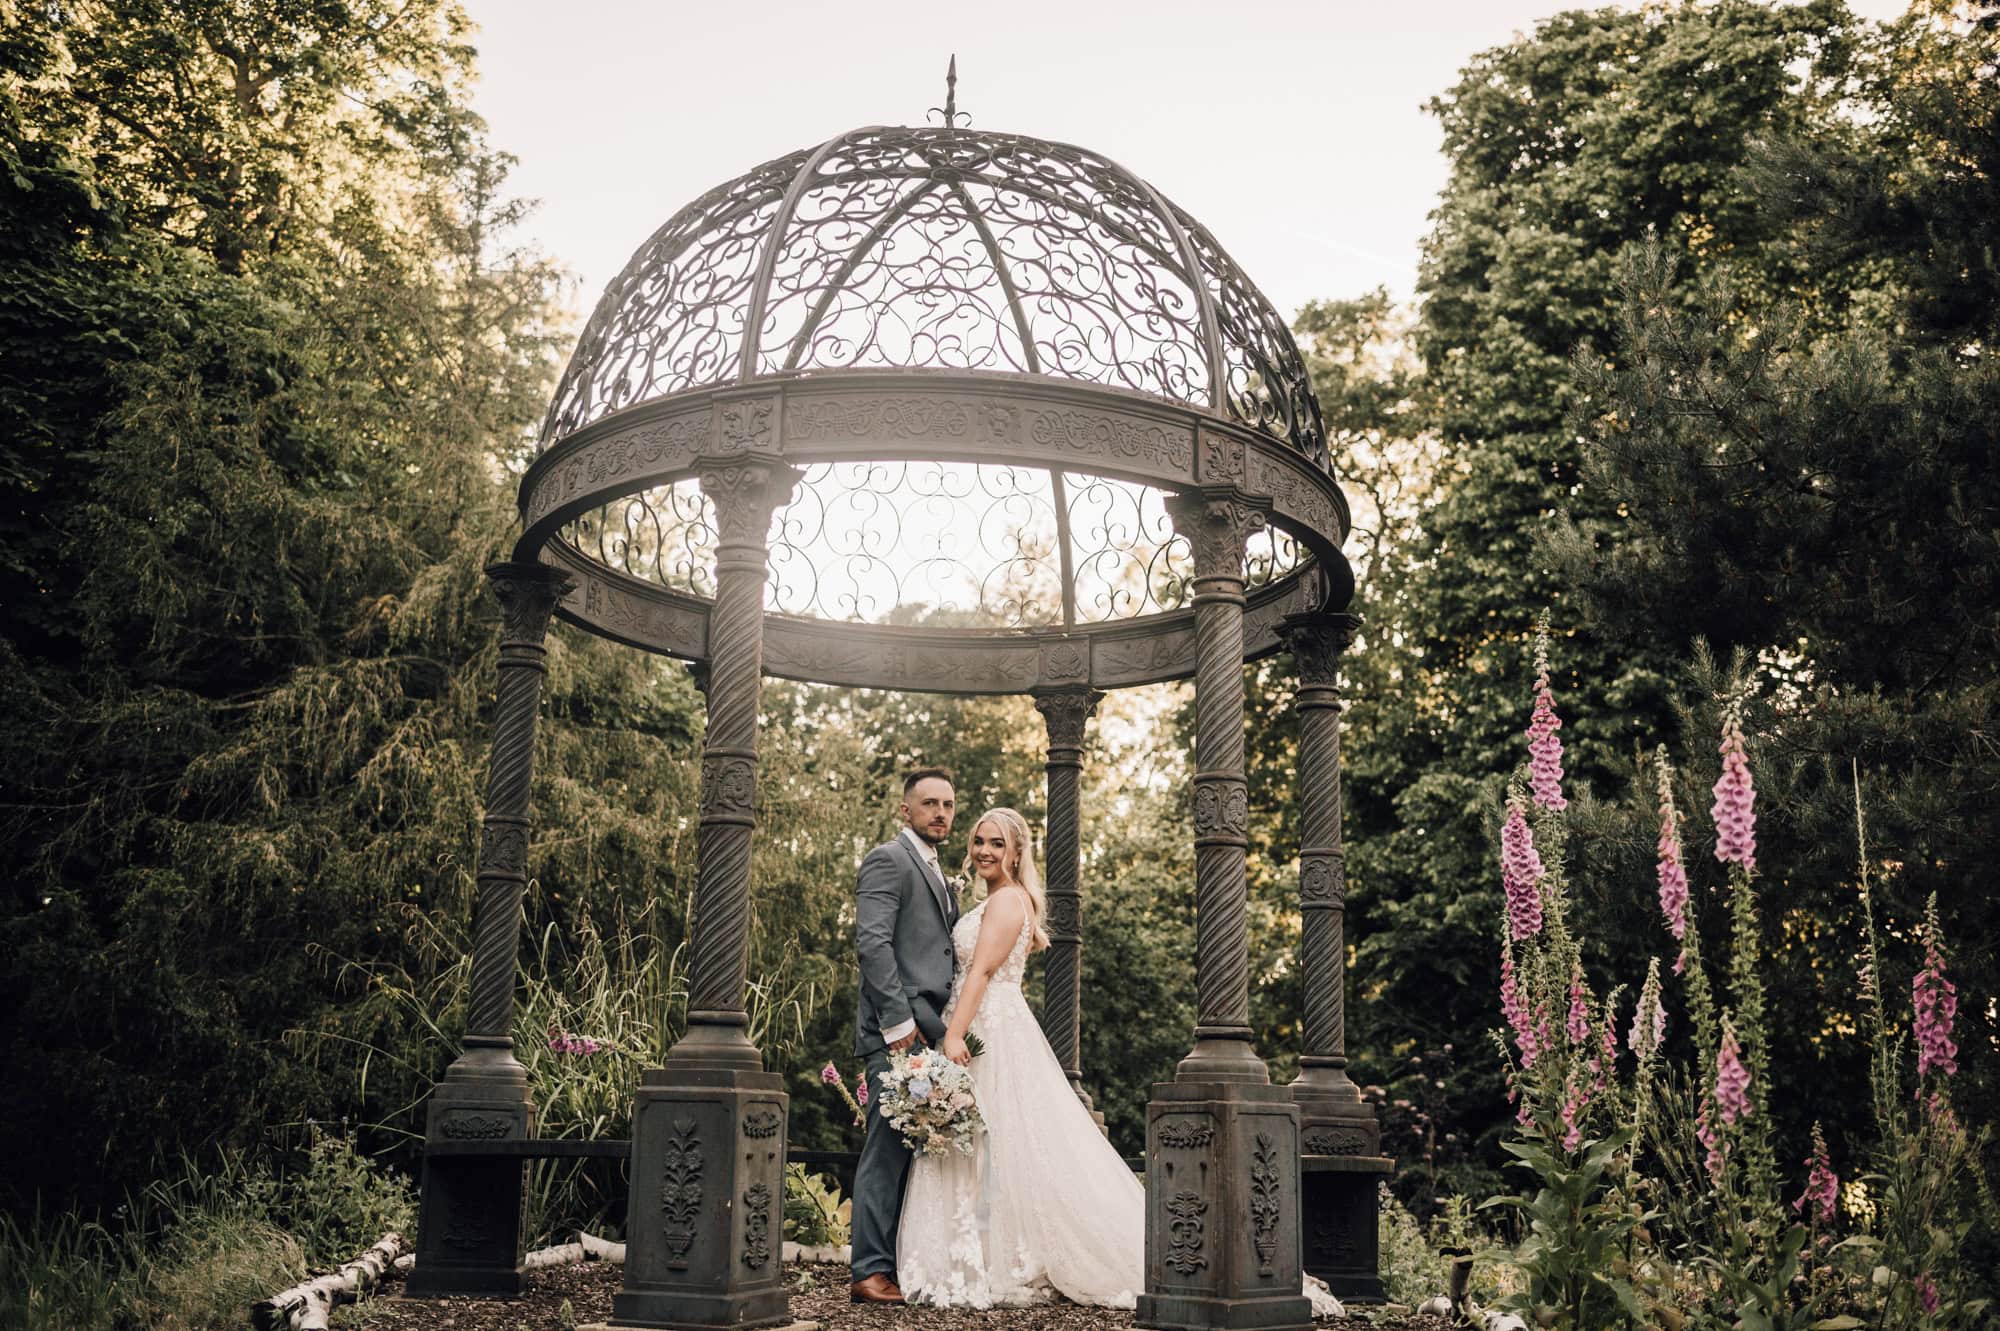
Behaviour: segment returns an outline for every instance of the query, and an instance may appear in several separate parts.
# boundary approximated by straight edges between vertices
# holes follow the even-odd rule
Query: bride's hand
[[[966,1041],[961,1037],[954,1035],[947,1035],[940,1046],[943,1053],[948,1059],[963,1066],[969,1066],[972,1057]]]

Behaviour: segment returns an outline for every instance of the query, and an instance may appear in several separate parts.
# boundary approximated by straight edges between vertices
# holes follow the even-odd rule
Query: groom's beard
[[[923,840],[934,848],[940,848],[949,838],[949,833],[935,835],[914,824],[910,824],[911,829]]]

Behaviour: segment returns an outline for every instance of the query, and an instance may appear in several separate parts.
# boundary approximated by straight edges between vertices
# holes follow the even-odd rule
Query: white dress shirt
[[[940,866],[935,847],[908,826],[898,835],[915,849],[920,859],[927,864],[940,882],[947,882]],[[882,1035],[887,1044],[894,1045],[917,1029],[917,1024],[913,1018],[883,1030]]]

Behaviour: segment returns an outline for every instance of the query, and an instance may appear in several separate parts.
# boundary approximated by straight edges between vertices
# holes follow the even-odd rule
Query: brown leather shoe
[[[899,1287],[887,1274],[877,1272],[851,1284],[850,1293],[852,1302],[892,1305],[903,1305],[906,1301]]]

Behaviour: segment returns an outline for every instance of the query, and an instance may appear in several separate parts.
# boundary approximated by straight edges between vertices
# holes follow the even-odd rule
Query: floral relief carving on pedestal
[[[1183,1276],[1191,1276],[1208,1264],[1205,1253],[1205,1214],[1209,1204],[1198,1192],[1183,1189],[1166,1202],[1169,1219],[1170,1243],[1165,1265]]]
[[[1253,1225],[1253,1245],[1258,1257],[1260,1275],[1272,1275],[1281,1205],[1281,1198],[1277,1147],[1268,1136],[1260,1133],[1254,1136],[1251,1171],[1251,1213]]]
[[[703,1194],[702,1185],[703,1161],[696,1120],[685,1118],[674,1120],[673,1131],[666,1140],[659,1195],[665,1222],[665,1239],[669,1254],[668,1265],[676,1269],[687,1268],[687,1254],[693,1243]]]

